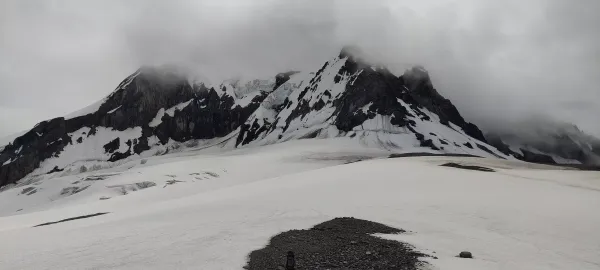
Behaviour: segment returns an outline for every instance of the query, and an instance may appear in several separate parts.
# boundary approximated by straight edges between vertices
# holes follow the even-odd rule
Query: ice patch
[[[118,106],[118,107],[114,109],[109,111],[107,114],[111,114],[115,112],[117,110],[123,106],[121,105]]]
[[[236,102],[232,105],[232,109],[238,106],[243,107],[243,108],[248,106],[252,101],[254,98],[260,94],[261,94],[260,91],[259,91],[248,94],[240,99],[236,100]]]
[[[152,136],[148,138],[148,144],[150,147],[160,144],[160,141],[157,136]]]
[[[164,116],[165,112],[164,108],[160,108],[155,117],[149,124],[150,127],[155,127],[161,124],[162,122],[162,117]]]
[[[173,117],[176,111],[179,111],[188,106],[193,100],[194,99],[190,99],[189,101],[183,102],[172,107],[164,111],[164,113],[172,117]]]
[[[1,165],[4,166],[10,164],[12,161],[12,159],[10,159],[6,161]]]
[[[354,85],[355,82],[360,75],[363,71],[364,70],[361,70],[355,75],[352,76],[354,77],[350,83],[350,85]]]
[[[370,103],[364,106],[360,109],[364,114],[367,114],[370,107],[373,103],[374,102],[370,102]]]
[[[164,116],[166,114],[172,117],[173,117],[176,111],[179,111],[188,106],[193,100],[194,99],[190,99],[189,101],[183,102],[172,107],[166,110],[163,108],[159,109],[159,110],[154,118],[149,124],[150,127],[156,127],[162,123],[162,119]]]

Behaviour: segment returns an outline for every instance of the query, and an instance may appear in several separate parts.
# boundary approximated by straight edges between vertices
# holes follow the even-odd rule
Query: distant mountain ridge
[[[506,154],[512,155],[521,159],[539,163],[574,164],[579,164],[593,166],[600,166],[600,139],[594,137],[582,131],[576,125],[551,120],[541,117],[532,117],[511,124],[497,130],[487,130],[486,137],[491,144]]]

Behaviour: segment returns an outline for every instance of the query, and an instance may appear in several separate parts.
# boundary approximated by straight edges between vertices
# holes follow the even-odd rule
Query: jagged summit
[[[389,72],[386,67],[375,63],[369,55],[363,51],[360,47],[356,46],[344,46],[338,55],[337,59],[346,59],[347,63],[346,70],[350,72],[355,72],[361,69],[370,68],[376,70],[380,69],[383,72]]]
[[[430,152],[470,154],[480,156],[511,158],[486,143],[481,131],[474,125],[465,121],[450,101],[437,94],[426,71],[419,67],[399,77],[382,67],[369,64],[356,47],[345,47],[339,54],[323,64],[318,70],[284,72],[267,79],[256,79],[247,81],[229,80],[216,85],[193,83],[174,67],[143,67],[122,81],[112,93],[97,103],[77,113],[43,122],[8,145],[0,154],[0,186],[12,183],[24,178],[39,177],[77,173],[80,167],[110,166],[114,163],[156,154],[178,144],[194,141],[198,144],[209,144],[227,149],[252,145],[256,146],[298,139],[344,137],[357,143],[396,152]]]
[[[430,78],[429,73],[424,67],[420,66],[415,66],[410,69],[406,70],[402,76],[408,89],[412,91],[422,90],[427,89],[432,89],[433,85]]]
[[[338,55],[338,58],[343,59],[343,58],[347,58],[352,61],[356,61],[361,58],[364,54],[364,52],[357,46],[352,46],[348,45],[343,47]]]
[[[299,71],[290,71],[286,72],[280,73],[275,76],[275,84],[273,90],[276,90],[280,86],[286,82],[290,79],[292,75],[299,73],[301,72]]]

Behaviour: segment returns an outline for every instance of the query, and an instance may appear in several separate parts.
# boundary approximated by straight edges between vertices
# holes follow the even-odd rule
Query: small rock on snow
[[[469,258],[469,259],[473,258],[472,254],[470,253],[472,252],[464,251],[460,253],[458,257],[463,258]]]

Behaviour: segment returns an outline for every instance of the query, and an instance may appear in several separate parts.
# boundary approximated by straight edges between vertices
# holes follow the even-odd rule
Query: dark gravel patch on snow
[[[254,270],[285,269],[287,251],[291,251],[295,254],[296,269],[318,270],[322,269],[371,270],[415,270],[424,263],[419,258],[428,256],[413,250],[411,246],[400,242],[378,238],[370,235],[375,233],[388,234],[402,233],[405,231],[381,224],[365,220],[350,218],[338,218],[319,224],[308,230],[293,230],[281,233],[273,237],[268,245],[262,249],[251,252],[245,269]]]
[[[575,169],[583,171],[600,171],[600,166],[595,165],[579,164],[560,164],[558,165],[554,164],[550,164],[554,166],[560,166]]]
[[[480,158],[482,157],[468,154],[448,154],[428,153],[403,153],[401,154],[392,154],[388,157],[390,158],[394,158],[413,157],[427,157],[431,156],[450,157],[473,157]]]
[[[58,221],[45,223],[34,226],[34,227],[38,227],[50,225],[74,220],[81,219],[89,218],[102,215],[108,214],[108,212],[104,212],[102,213],[98,213],[87,215],[74,217],[61,220]]]
[[[462,169],[479,171],[488,172],[495,172],[495,170],[490,168],[478,166],[470,165],[463,165],[456,163],[447,163],[440,165],[440,166],[457,168]]]

